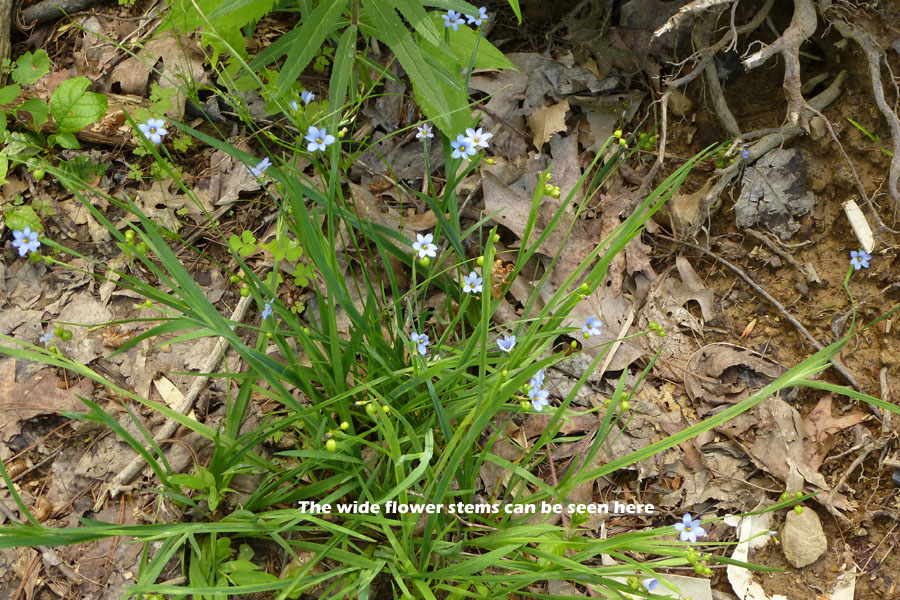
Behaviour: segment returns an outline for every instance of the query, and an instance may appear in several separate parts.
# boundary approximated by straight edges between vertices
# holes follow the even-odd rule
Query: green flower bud
[[[623,132],[620,128],[619,130],[615,130],[613,134],[614,137],[620,139],[622,138]]]
[[[233,283],[237,283],[241,281],[241,277],[237,275],[232,275],[230,278],[230,282]]]

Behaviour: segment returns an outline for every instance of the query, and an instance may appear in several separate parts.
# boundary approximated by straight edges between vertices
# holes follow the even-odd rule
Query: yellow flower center
[[[322,144],[323,142],[323,138],[319,137],[317,138],[316,139],[317,143]]]
[[[155,127],[151,127],[150,129],[150,133],[152,134],[156,133],[156,129]]]

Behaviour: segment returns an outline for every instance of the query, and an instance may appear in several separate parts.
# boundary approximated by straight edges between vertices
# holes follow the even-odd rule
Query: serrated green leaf
[[[29,85],[37,81],[49,72],[51,64],[47,54],[42,48],[33,53],[27,52],[17,59],[16,65],[11,74],[12,79],[17,83],[21,85]]]
[[[78,77],[64,82],[53,92],[50,103],[52,115],[59,133],[79,131],[100,119],[106,112],[109,103],[105,95],[86,91],[91,83],[89,79],[82,77]]]
[[[0,106],[8,104],[15,100],[21,90],[21,86],[14,84],[0,88]]]
[[[47,103],[43,100],[39,98],[30,98],[21,104],[15,109],[18,111],[25,111],[30,113],[35,126],[40,127],[48,121],[50,109]]]

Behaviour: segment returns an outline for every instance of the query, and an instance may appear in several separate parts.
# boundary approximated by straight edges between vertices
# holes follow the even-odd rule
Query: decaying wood
[[[27,26],[36,25],[69,15],[81,11],[85,10],[98,2],[98,0],[43,0],[43,1],[28,7],[22,11],[22,22]]]

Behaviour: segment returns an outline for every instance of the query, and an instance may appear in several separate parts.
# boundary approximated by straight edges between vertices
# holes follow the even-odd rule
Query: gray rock
[[[801,568],[811,564],[820,558],[827,549],[827,540],[822,527],[820,519],[815,511],[807,507],[798,515],[792,510],[788,512],[782,534],[782,548],[788,563],[797,568]]]
[[[762,156],[755,164],[744,171],[739,199],[735,206],[736,223],[738,227],[751,227],[759,225],[786,241],[800,228],[800,223],[794,218],[810,213],[816,201],[814,195],[807,185],[808,161],[801,152],[791,149],[775,149]]]

